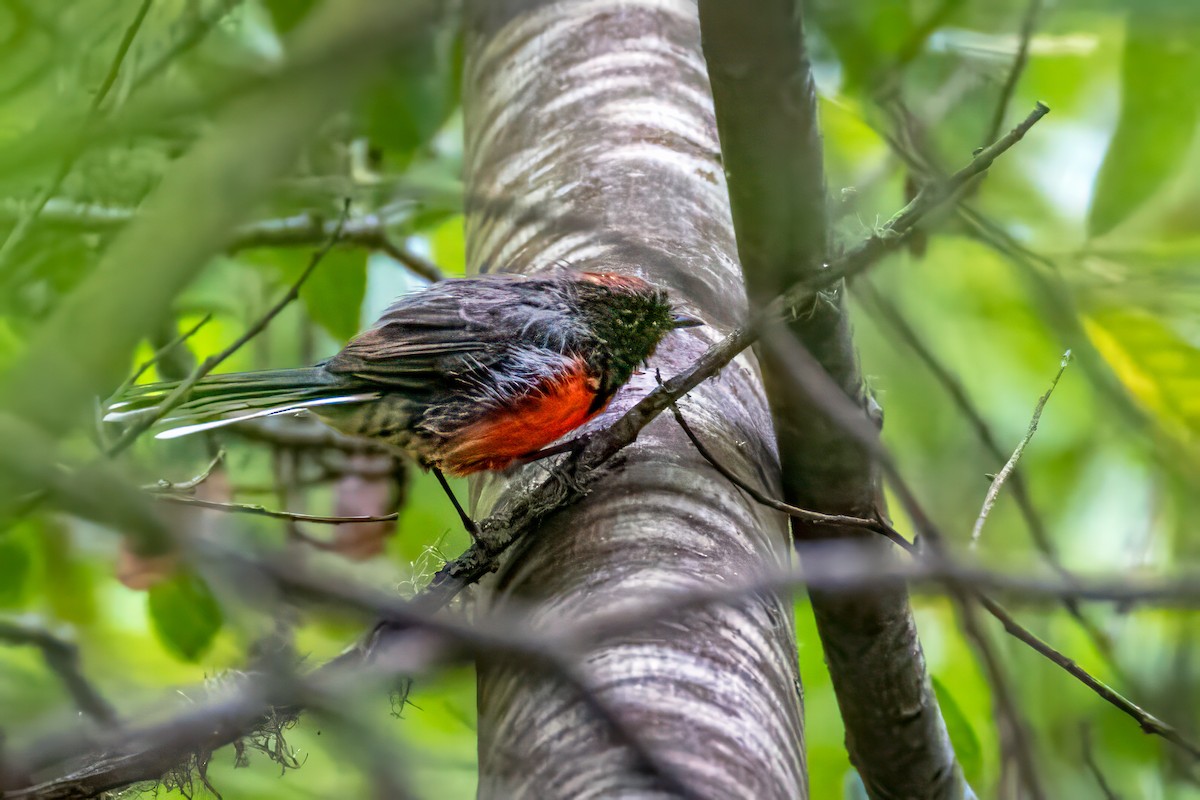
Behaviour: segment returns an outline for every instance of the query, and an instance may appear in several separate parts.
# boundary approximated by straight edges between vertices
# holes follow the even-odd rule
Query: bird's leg
[[[476,544],[481,544],[481,536],[479,527],[475,522],[462,507],[448,483],[441,470],[435,467],[431,469],[435,476],[456,510],[466,530]]]
[[[541,460],[564,453],[574,453],[580,451],[591,439],[591,433],[584,433],[559,444],[540,449],[526,454],[519,459],[519,464],[526,464]]]

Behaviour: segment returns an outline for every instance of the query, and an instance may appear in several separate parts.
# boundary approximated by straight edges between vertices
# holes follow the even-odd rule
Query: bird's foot
[[[578,454],[590,441],[593,434],[583,433],[564,442],[537,450],[523,456],[518,460],[518,464],[524,465],[565,453]]]

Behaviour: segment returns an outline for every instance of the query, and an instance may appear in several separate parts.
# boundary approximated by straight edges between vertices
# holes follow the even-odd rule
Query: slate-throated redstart
[[[307,410],[341,432],[383,441],[405,451],[436,473],[449,494],[441,472],[464,475],[483,470],[500,470],[530,456],[597,415],[670,330],[701,323],[672,309],[666,293],[635,276],[561,270],[540,278],[501,273],[439,282],[395,301],[372,328],[352,339],[337,355],[313,367],[209,376],[198,383],[188,400],[164,420],[158,438],[172,438],[254,418]],[[135,386],[110,407],[106,420],[117,420],[148,412],[176,387],[172,382]],[[454,501],[470,531],[474,526]]]

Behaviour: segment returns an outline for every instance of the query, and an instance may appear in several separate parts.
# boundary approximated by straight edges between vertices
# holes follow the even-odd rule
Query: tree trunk
[[[826,195],[815,88],[805,46],[801,0],[757,0],[753,3],[700,0],[705,51],[712,80],[741,259],[756,297],[771,298],[790,284],[816,274],[828,257]],[[811,603],[845,726],[847,750],[872,800],[898,800],[974,798],[959,769],[926,669],[906,590],[894,589],[854,593],[810,591]],[[783,457],[783,500],[814,511],[861,517],[873,516],[879,496],[877,472],[867,451],[788,381],[770,379],[785,367],[771,359],[769,349],[764,364]],[[869,402],[859,366],[841,290],[802,312],[790,328],[848,396],[865,409]],[[795,532],[802,556],[805,543],[849,535],[886,556],[893,546],[878,534],[808,524]]]
[[[575,268],[639,274],[664,287],[706,320],[708,326],[668,336],[648,369],[619,394],[595,426],[605,426],[655,384],[655,369],[669,378],[747,315],[695,6],[691,0],[476,0],[468,3],[465,91],[468,262],[471,269],[536,272],[565,261]],[[712,607],[611,640],[584,657],[580,672],[599,698],[702,797],[804,798],[806,792],[801,698],[790,603],[773,596],[756,596],[735,607]],[[784,519],[756,505],[704,463],[668,414],[653,422],[589,497],[528,532],[496,576],[489,603],[536,602],[535,619],[576,619],[637,600],[645,592],[743,579],[787,554]],[[629,753],[572,690],[532,673],[526,665],[496,662],[479,665],[480,797],[488,798],[635,797],[663,793],[650,776],[632,769]],[[756,363],[747,353],[692,393],[682,408],[697,431],[726,464],[778,492],[779,468],[770,418]],[[520,476],[511,482],[488,477],[472,485],[477,514],[519,488]]]

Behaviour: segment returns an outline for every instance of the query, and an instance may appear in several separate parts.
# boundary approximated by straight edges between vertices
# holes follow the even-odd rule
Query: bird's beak
[[[673,327],[677,329],[682,328],[687,328],[700,326],[705,324],[702,319],[683,313],[675,313],[673,317]]]

